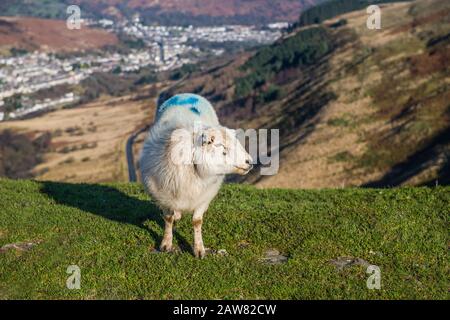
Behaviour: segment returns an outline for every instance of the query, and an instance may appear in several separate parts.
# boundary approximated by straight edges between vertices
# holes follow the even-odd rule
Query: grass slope
[[[107,298],[144,299],[244,299],[312,299],[316,298],[409,299],[448,298],[449,188],[411,188],[384,190],[356,189],[312,191],[260,190],[246,186],[226,185],[210,207],[204,226],[204,240],[208,247],[228,250],[229,256],[210,256],[201,262],[191,255],[192,232],[189,217],[184,217],[176,229],[175,239],[182,252],[177,254],[159,254],[152,251],[162,237],[162,221],[158,210],[139,186],[130,184],[106,185],[79,185],[23,181],[0,180],[0,245],[21,242],[41,242],[29,251],[0,251],[0,298],[102,299]],[[380,267],[382,274],[382,290],[368,290],[366,286],[368,275],[363,267],[355,266],[339,271],[328,261],[341,256],[362,258]],[[67,266],[77,264],[82,272],[81,291],[66,289]],[[289,257],[287,264],[267,265],[258,261],[269,248],[276,248]]]

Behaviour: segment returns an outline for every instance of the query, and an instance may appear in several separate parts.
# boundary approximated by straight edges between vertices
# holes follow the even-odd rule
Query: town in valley
[[[59,107],[74,105],[80,100],[80,96],[74,91],[65,92],[59,96],[43,97],[36,98],[36,93],[44,92],[58,86],[73,87],[97,73],[105,73],[126,74],[139,72],[144,67],[156,73],[174,70],[183,66],[197,63],[203,59],[220,56],[228,51],[230,44],[247,47],[270,44],[279,39],[290,24],[283,22],[260,26],[250,25],[229,25],[205,27],[181,26],[144,25],[137,14],[133,19],[117,22],[111,20],[103,19],[97,21],[85,20],[82,28],[77,32],[83,32],[83,27],[101,28],[126,39],[129,45],[126,50],[116,50],[112,48],[74,54],[59,54],[54,52],[17,50],[8,55],[0,56],[0,121],[4,121],[18,119]]]

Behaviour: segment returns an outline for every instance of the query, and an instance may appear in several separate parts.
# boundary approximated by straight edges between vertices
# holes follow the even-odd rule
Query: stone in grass
[[[250,242],[246,241],[247,240],[243,240],[239,242],[237,246],[238,246],[239,249],[244,249],[250,246]]]
[[[34,242],[23,242],[8,244],[5,245],[0,248],[0,253],[2,253],[11,250],[24,251],[28,251],[32,249],[35,246],[41,243],[41,241],[38,241]]]
[[[285,263],[288,261],[288,257],[283,255],[276,249],[270,249],[265,252],[265,257],[260,259],[259,261],[263,263],[271,265],[275,265]]]
[[[217,255],[222,256],[228,256],[228,252],[224,249],[220,249],[219,251],[218,249]]]
[[[228,256],[228,252],[224,249],[215,250],[215,249],[206,248],[206,251],[208,255],[221,256]]]
[[[365,267],[369,267],[371,264],[365,260],[360,258],[346,257],[339,257],[336,259],[330,260],[331,265],[332,264],[340,271],[346,268],[357,265]]]

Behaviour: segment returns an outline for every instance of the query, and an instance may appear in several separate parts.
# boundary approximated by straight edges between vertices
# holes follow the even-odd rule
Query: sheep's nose
[[[247,165],[251,164],[251,162],[248,158],[245,162],[247,163],[245,164],[249,164]]]

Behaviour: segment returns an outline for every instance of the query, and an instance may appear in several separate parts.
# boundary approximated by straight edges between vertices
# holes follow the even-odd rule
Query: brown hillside
[[[308,6],[314,5],[320,1],[316,0],[283,0],[279,1],[265,0],[183,0],[132,0],[125,3],[129,9],[153,9],[160,13],[181,13],[196,16],[229,17],[251,15],[257,15],[265,18],[269,21],[294,21],[298,19],[300,12]],[[99,6],[103,6],[106,12],[111,12],[115,8],[117,9],[119,4],[122,5],[124,1],[116,0],[75,0],[74,2],[82,5]]]
[[[83,27],[79,30],[71,30],[66,27],[66,21],[19,17],[19,18],[0,17],[0,47],[12,47],[30,50],[35,50],[55,52],[69,52],[95,49],[118,43],[118,39],[115,35],[99,29],[94,29]]]
[[[163,12],[171,11],[188,12],[194,15],[223,16],[247,15],[257,11],[262,15],[267,16],[275,20],[279,19],[284,20],[293,21],[297,19],[300,12],[306,5],[315,4],[312,0],[306,1],[290,0],[278,1],[256,0],[245,1],[239,0],[230,0],[226,1],[220,0],[171,0],[167,1],[153,0],[131,0],[129,6],[133,8],[146,7],[160,7]]]

